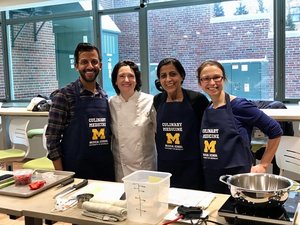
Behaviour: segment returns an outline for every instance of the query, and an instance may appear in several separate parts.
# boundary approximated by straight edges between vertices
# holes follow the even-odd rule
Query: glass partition
[[[58,4],[54,5],[50,5],[51,1],[46,2],[42,2],[40,3],[41,7],[27,8],[29,7],[9,11],[9,19],[24,18],[31,18],[37,16],[50,16],[61,14],[80,12],[84,10],[91,10],[91,0],[74,0],[73,2],[64,4],[66,2],[71,2],[62,0]]]
[[[81,17],[72,19],[58,20],[12,25],[9,26],[11,37],[11,60],[12,70],[10,75],[11,79],[11,84],[12,100],[23,100],[30,99],[38,95],[48,96],[59,87],[63,87],[68,83],[78,78],[78,73],[74,67],[74,59],[73,55],[76,47],[79,42],[93,42],[92,21],[91,17]]]
[[[149,50],[149,73],[141,76],[149,76],[150,93],[154,94],[158,92],[153,84],[156,77],[156,68],[159,61],[166,57],[176,57],[182,62],[187,72],[187,76],[184,82],[184,87],[199,91],[196,76],[196,70],[200,63],[207,59],[216,59],[224,65],[228,79],[226,91],[232,94],[250,99],[274,100],[274,92],[279,93],[274,88],[274,26],[274,11],[273,0],[242,0],[222,1],[206,4],[207,1],[197,1],[171,0],[150,0],[144,1],[147,5],[144,12],[139,9],[141,0],[98,0],[102,28],[97,31],[93,30],[97,25],[92,17],[92,0],[63,0],[53,6],[48,0],[35,7],[8,11],[8,18],[5,22],[8,35],[2,36],[4,29],[0,30],[0,99],[4,99],[11,94],[11,100],[28,100],[39,94],[48,96],[55,89],[63,86],[77,78],[78,74],[73,67],[73,53],[77,43],[83,41],[95,42],[94,37],[94,32],[100,32],[103,63],[103,86],[110,96],[115,94],[111,84],[110,75],[113,67],[118,60],[129,59],[134,61],[140,65],[145,65],[147,59],[146,54],[141,56],[140,46],[147,46]],[[300,81],[298,57],[300,48],[299,44],[300,4],[299,0],[285,0],[285,40],[275,45],[285,46],[285,74],[281,77],[281,69],[276,70],[283,82],[278,82],[277,86],[284,91],[275,97],[295,101],[300,98]],[[10,85],[11,93],[5,93],[5,82]],[[4,55],[9,61],[9,68],[4,68]],[[8,38],[7,52],[3,52],[3,46]],[[283,56],[280,52],[275,59],[281,61]],[[146,15],[148,20],[148,24],[144,23]],[[163,3],[159,10],[159,2]],[[3,75],[7,70],[10,74]],[[277,24],[277,29],[283,26]],[[9,75],[9,81],[4,77]]]
[[[120,60],[131,60],[140,65],[139,30],[138,13],[127,13],[113,14],[109,16],[101,16],[102,22],[101,38],[102,42],[101,44],[102,48],[102,59],[103,67],[102,71],[103,77],[103,87],[109,96],[112,96],[116,94],[111,83],[111,74],[112,70],[116,63]]]
[[[196,70],[200,63],[208,59],[214,59],[220,61],[225,68],[228,80],[226,88],[229,93],[235,95],[252,99],[273,99],[273,88],[274,76],[273,65],[274,61],[273,44],[273,37],[270,29],[273,23],[273,6],[271,1],[260,1],[246,0],[244,1],[232,1],[194,6],[153,10],[149,11],[148,19],[149,29],[148,38],[149,36],[150,62],[151,76],[150,80],[151,90],[153,94],[157,93],[153,81],[156,77],[156,66],[159,61],[166,57],[175,57],[179,59],[185,68],[187,74],[183,86],[187,88],[199,91],[196,76]]]
[[[286,0],[286,10],[285,8],[286,15],[285,28],[286,32],[285,37],[286,35],[285,44],[285,98],[290,99],[300,99],[300,65],[299,61],[300,49],[300,0]]]
[[[123,8],[137,6],[137,7],[140,6],[140,0],[99,0],[100,5],[99,9],[110,9]]]

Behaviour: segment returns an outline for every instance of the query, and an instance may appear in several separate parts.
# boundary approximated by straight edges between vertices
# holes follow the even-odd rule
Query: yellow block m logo
[[[171,143],[178,144],[179,146],[180,142],[179,137],[180,137],[180,133],[176,133],[173,135],[170,133],[166,133],[167,140],[167,144],[173,144]]]
[[[92,129],[93,137],[92,135],[92,140],[105,139],[105,131],[104,133],[105,129],[103,128],[102,127],[99,131],[96,129]]]
[[[204,142],[204,152],[206,153],[208,152],[212,153],[216,153],[216,147],[215,149],[216,143],[216,141],[215,140],[210,142],[209,143],[206,139]]]

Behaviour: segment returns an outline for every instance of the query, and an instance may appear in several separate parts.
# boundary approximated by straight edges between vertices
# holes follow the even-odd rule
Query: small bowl
[[[77,195],[77,202],[78,200],[77,206],[78,208],[82,208],[82,206],[83,202],[88,201],[94,196],[93,194],[89,193],[83,193],[85,194],[81,194]]]
[[[21,169],[17,170],[13,172],[15,183],[16,186],[20,186],[30,184],[32,179],[33,170],[29,169]]]

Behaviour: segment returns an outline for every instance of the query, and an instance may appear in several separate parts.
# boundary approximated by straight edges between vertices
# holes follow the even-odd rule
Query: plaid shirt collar
[[[79,78],[76,81],[77,84],[78,82],[80,89],[80,94],[87,93],[87,92],[91,94],[91,93],[96,96],[98,96],[98,95],[102,98],[108,98],[107,94],[105,92],[100,86],[97,81],[96,84],[96,91],[97,92],[93,93],[90,91],[84,88],[84,87]]]

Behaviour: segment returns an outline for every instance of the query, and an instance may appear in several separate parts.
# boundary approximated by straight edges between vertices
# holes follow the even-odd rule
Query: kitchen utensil
[[[13,180],[14,182],[14,178],[13,174],[3,174],[5,175],[1,175],[0,178],[0,186],[2,184],[6,184],[8,182]]]
[[[220,176],[219,180],[224,183],[227,184],[230,190],[231,194],[237,201],[239,203],[247,205],[270,207],[281,205],[286,201],[288,197],[289,191],[293,185],[293,181],[285,177],[272,174],[260,173],[243,173],[245,174],[230,175],[226,175]]]
[[[88,180],[84,179],[84,180],[77,184],[72,185],[72,186],[65,189],[54,196],[53,198],[62,197],[72,192],[85,186],[88,184]]]
[[[77,195],[77,202],[78,200],[77,206],[78,208],[82,208],[82,206],[83,202],[88,201],[94,196],[93,194],[89,193],[85,193]]]
[[[15,180],[13,179],[11,180],[9,180],[5,182],[0,184],[0,189],[4,188],[11,185],[15,183]]]
[[[74,182],[74,178],[72,177],[60,183],[57,187],[58,188],[59,188],[63,187],[69,184]]]
[[[13,174],[5,174],[0,176],[0,181],[5,180],[8,178],[14,177],[13,176]]]

